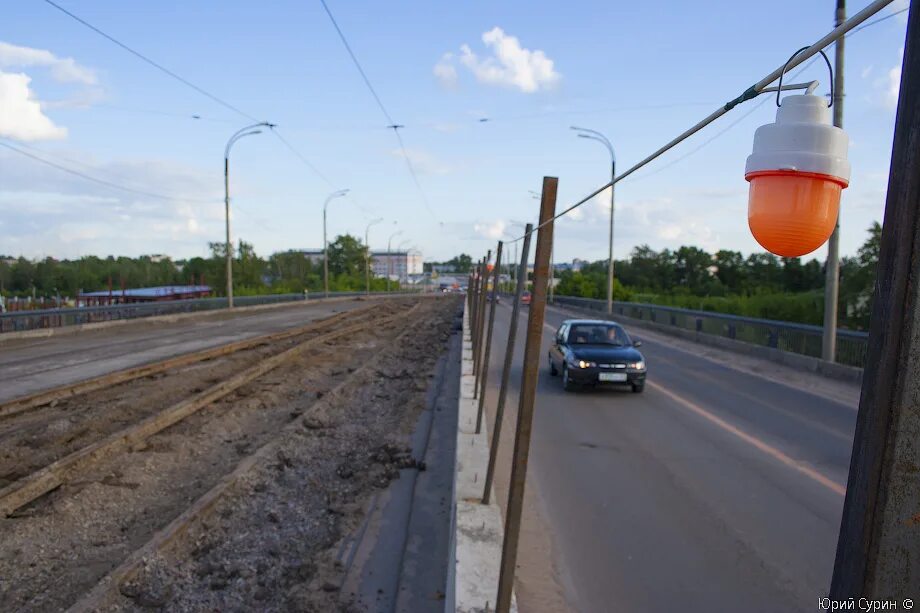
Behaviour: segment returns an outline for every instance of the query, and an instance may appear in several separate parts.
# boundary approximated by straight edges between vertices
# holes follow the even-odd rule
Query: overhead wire
[[[755,98],[771,83],[779,78],[785,69],[793,69],[805,63],[833,42],[862,25],[863,29],[889,18],[902,11],[896,12],[868,23],[865,22],[893,0],[876,0],[869,5],[835,28],[810,46],[803,48],[801,55],[795,55],[782,67],[776,69],[747,89],[740,95],[689,128],[648,156],[551,218],[537,225],[531,230],[531,234],[546,225],[564,216],[589,201],[608,188],[621,181],[717,120],[739,104]],[[510,244],[524,239],[523,235],[505,242]]]
[[[259,122],[257,118],[232,104],[199,86],[112,36],[89,22],[51,0],[42,0],[48,4],[109,41],[165,74],[244,118],[254,122]],[[328,184],[333,185],[331,181],[310,162],[286,139],[281,135],[276,126],[271,129],[282,143],[315,174]]]
[[[399,132],[405,126],[396,123],[387,109],[370,80],[325,0],[320,1],[325,11],[357,70],[388,123],[387,128],[392,129],[397,140],[401,152],[411,177],[429,214],[440,223],[432,208],[425,192],[421,185],[416,171]]]
[[[235,106],[186,79],[162,65],[110,35],[73,13],[69,11],[52,0],[44,0],[45,3],[53,7],[143,61],[224,107],[251,121],[259,121],[259,120]]]
[[[748,117],[753,114],[768,101],[769,103],[769,98],[764,98],[751,109],[736,120],[690,151],[666,164],[654,170],[634,178],[633,180],[641,180],[657,174],[690,157],[741,123]],[[903,13],[909,9],[905,8],[894,12],[864,24],[848,32],[843,38],[848,38],[858,32]],[[815,62],[818,58],[812,58],[800,69],[790,76],[793,80],[797,77]]]
[[[62,172],[111,188],[148,197],[170,201],[185,202],[218,203],[221,199],[207,199],[191,198],[167,195],[134,188],[112,182],[72,169],[19,148],[6,142],[0,141],[0,146],[15,152],[32,160],[54,168]]]

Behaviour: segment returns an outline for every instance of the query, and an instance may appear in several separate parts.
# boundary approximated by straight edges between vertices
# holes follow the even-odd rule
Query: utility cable
[[[665,170],[690,157],[729,131],[755,112],[766,103],[770,100],[767,97],[756,104],[752,109],[689,152],[654,170],[634,178],[634,180],[641,180],[657,174]],[[891,13],[880,18],[864,24],[859,27],[855,28],[846,34],[844,38],[848,38],[858,32],[903,13],[909,9],[905,8]],[[815,62],[818,58],[813,58],[795,73],[789,76],[791,79],[795,79],[803,72]]]
[[[135,56],[141,60],[219,104],[243,117],[255,122],[260,121],[235,106],[200,87],[132,48],[71,12],[61,6],[52,0],[43,0],[49,5],[53,7]]]
[[[608,182],[554,216],[532,228],[531,233],[578,208],[608,188],[619,182],[695,134],[729,112],[739,104],[755,98],[772,83],[781,77],[784,70],[791,70],[801,65],[820,53],[826,47],[863,23],[894,0],[876,0],[870,4],[801,52],[789,59],[786,63],[758,81],[741,94],[713,112],[708,116],[680,134],[651,154]],[[505,242],[509,244],[521,240],[525,236],[521,236]]]
[[[256,118],[228,102],[211,93],[117,39],[51,0],[43,0],[48,4],[136,57],[167,75],[224,107],[245,118],[254,122],[259,122]],[[280,134],[277,130],[273,129],[276,135],[288,149],[319,177],[331,185],[330,180],[302,155],[285,139]],[[192,115],[192,119],[201,119],[200,115]]]
[[[0,141],[0,145],[23,156],[61,171],[101,185],[126,192],[164,200],[180,202],[198,202],[211,204],[220,202],[220,199],[201,199],[172,196],[136,189],[115,183],[89,175],[56,163],[23,150],[6,142]]]
[[[357,70],[388,123],[387,128],[393,130],[395,136],[411,177],[429,214],[437,221],[439,221],[433,211],[429,201],[422,187],[403,141],[399,132],[404,126],[396,123],[390,114],[367,75],[325,0],[320,0],[325,11]]]

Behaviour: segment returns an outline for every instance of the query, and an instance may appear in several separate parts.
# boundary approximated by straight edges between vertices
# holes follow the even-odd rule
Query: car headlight
[[[580,360],[576,363],[579,368],[583,369],[591,367],[596,367],[596,363],[582,360]]]
[[[628,363],[627,366],[630,369],[641,371],[645,370],[646,366],[644,361],[638,361],[636,362]]]

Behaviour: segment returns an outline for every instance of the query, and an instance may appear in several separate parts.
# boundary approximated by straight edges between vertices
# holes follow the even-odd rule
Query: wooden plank
[[[375,307],[365,307],[353,311],[339,313],[330,317],[290,330],[255,337],[184,355],[107,374],[0,403],[0,419],[21,413],[53,402],[140,378],[175,368],[218,357],[263,344],[271,343],[328,326],[348,316],[370,312]]]
[[[221,499],[232,492],[241,479],[261,460],[276,456],[278,447],[283,441],[283,435],[301,427],[304,419],[297,419],[286,425],[276,437],[242,460],[232,472],[224,477],[213,487],[199,498],[186,510],[153,536],[146,544],[131,554],[126,560],[98,582],[94,588],[67,610],[67,613],[88,613],[99,609],[108,604],[121,584],[135,578],[141,564],[159,552],[167,550],[179,543],[181,538],[210,514]],[[304,415],[309,415],[322,408],[326,408],[347,387],[368,374],[375,365],[368,361],[310,407]],[[390,343],[384,344],[374,357],[379,355],[389,347],[397,345],[400,339],[412,332],[410,327]],[[401,316],[407,319],[421,306],[417,304]],[[388,320],[398,319],[399,315]]]
[[[293,348],[271,357],[223,382],[217,384],[190,398],[170,406],[162,411],[71,454],[15,482],[0,490],[0,516],[8,516],[16,510],[64,483],[93,463],[140,443],[149,437],[188,417],[208,405],[266,373],[310,347],[357,331],[370,325],[379,325],[407,315],[399,314],[380,321],[360,323],[310,339]]]

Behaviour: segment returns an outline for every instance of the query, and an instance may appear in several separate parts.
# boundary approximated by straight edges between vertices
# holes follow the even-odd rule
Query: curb
[[[475,379],[473,372],[472,349],[468,313],[465,308],[463,319],[463,336],[457,441],[456,471],[454,485],[454,545],[452,549],[455,563],[452,583],[453,599],[448,598],[444,611],[467,613],[494,611],[504,536],[501,509],[495,502],[485,506],[481,502],[483,482],[488,462],[489,440],[486,425],[479,434],[474,433],[479,401],[473,398]],[[516,602],[513,597],[511,610],[517,612]],[[495,500],[494,492],[490,499]]]

